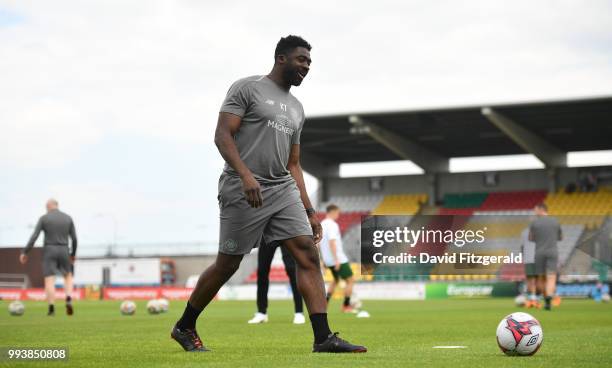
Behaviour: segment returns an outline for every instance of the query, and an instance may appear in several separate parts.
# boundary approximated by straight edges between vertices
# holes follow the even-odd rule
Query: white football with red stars
[[[497,327],[497,342],[499,347],[505,354],[510,355],[530,356],[535,354],[539,349],[543,340],[543,331],[539,321],[529,314],[522,312],[516,312],[504,317]]]

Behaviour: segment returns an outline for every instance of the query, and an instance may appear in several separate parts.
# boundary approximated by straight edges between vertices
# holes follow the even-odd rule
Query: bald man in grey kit
[[[64,278],[65,283],[64,288],[66,296],[66,313],[71,316],[74,312],[72,304],[73,278],[72,264],[76,253],[77,245],[77,240],[75,227],[72,218],[58,209],[58,202],[54,199],[49,199],[46,204],[47,213],[40,218],[28,243],[19,257],[21,264],[27,263],[28,259],[27,253],[31,250],[40,234],[41,230],[44,234],[43,259],[42,264],[46,297],[49,305],[48,310],[48,315],[52,317],[55,313],[54,305],[55,297],[55,276],[60,273]],[[71,245],[69,251],[69,238]]]

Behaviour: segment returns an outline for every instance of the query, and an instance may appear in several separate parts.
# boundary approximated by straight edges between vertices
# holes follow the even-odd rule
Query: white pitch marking
[[[467,348],[467,346],[435,346],[432,348],[437,349],[460,349]]]

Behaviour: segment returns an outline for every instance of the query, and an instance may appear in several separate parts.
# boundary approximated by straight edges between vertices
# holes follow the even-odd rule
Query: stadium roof
[[[341,163],[401,160],[411,160],[429,172],[448,172],[448,158],[453,157],[503,155],[532,153],[549,167],[566,167],[566,152],[571,151],[600,150],[612,149],[612,97],[595,98],[558,101],[485,105],[464,107],[334,115],[307,118],[301,137],[301,153],[309,163],[316,172],[324,166],[336,166]]]

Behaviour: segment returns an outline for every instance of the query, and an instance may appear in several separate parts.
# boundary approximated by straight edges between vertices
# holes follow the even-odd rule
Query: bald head
[[[49,211],[56,210],[58,207],[58,201],[52,198],[46,202],[46,207],[47,211]]]

